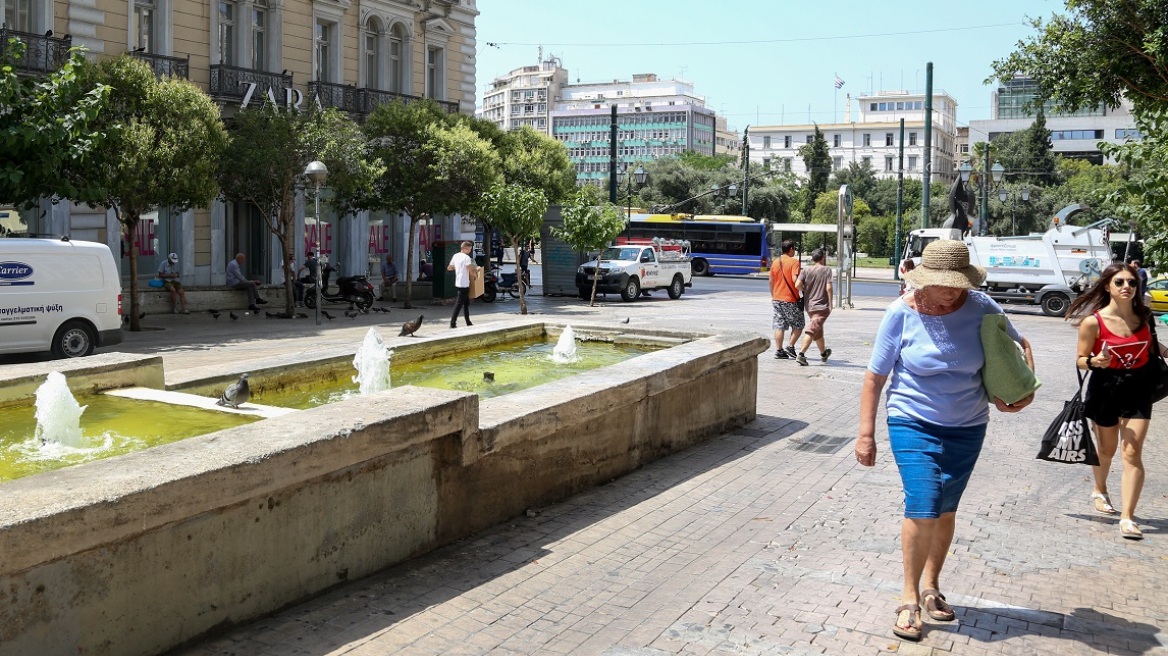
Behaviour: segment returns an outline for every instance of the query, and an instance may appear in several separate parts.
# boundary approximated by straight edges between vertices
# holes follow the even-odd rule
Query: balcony
[[[370,114],[377,106],[397,101],[407,104],[421,100],[421,97],[387,91],[367,88],[360,90],[363,96],[360,114]],[[433,100],[449,114],[456,114],[459,110],[458,103],[450,101]]]
[[[182,58],[145,52],[138,52],[132,51],[130,55],[145,62],[154,72],[158,78],[174,78],[189,79],[189,56]]]
[[[288,93],[293,87],[292,75],[288,75],[238,67],[224,64],[210,65],[210,95],[217,100],[227,100],[242,102],[245,97],[249,98],[249,103],[262,104],[271,89],[277,103],[283,103]]]
[[[0,58],[6,57],[10,50],[9,39],[16,38],[25,45],[24,54],[14,61],[15,70],[20,74],[45,74],[59,69],[68,60],[72,39],[69,34],[59,38],[53,36],[51,31],[46,35],[33,34],[0,27]]]
[[[308,84],[308,101],[313,102],[318,102],[321,107],[327,108],[332,107],[346,112],[358,114],[364,113],[363,108],[364,90],[359,90],[354,86],[327,82],[313,81]]]

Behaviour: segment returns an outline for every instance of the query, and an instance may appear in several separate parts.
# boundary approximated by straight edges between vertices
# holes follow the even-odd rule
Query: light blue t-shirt
[[[888,416],[899,416],[939,425],[958,427],[974,426],[987,423],[989,398],[983,386],[980,374],[985,358],[980,336],[980,327],[983,315],[1003,313],[999,305],[982,292],[970,291],[967,299],[961,308],[949,314],[938,316],[921,314],[910,308],[901,297],[889,305],[878,331],[868,369],[877,375],[890,376],[886,404]],[[1022,338],[1007,318],[1007,333],[1018,343]]]

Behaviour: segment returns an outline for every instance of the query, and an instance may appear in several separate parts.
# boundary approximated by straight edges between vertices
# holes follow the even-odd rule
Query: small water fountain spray
[[[359,385],[360,394],[370,394],[385,390],[390,388],[390,362],[391,352],[384,344],[382,339],[376,329],[371,327],[354,357],[353,364],[358,371],[352,380]]]
[[[565,326],[553,350],[551,357],[552,361],[558,364],[569,364],[578,361],[576,342],[573,329],[569,326]]]
[[[80,424],[80,418],[86,407],[79,405],[69,388],[65,376],[59,372],[50,372],[45,382],[36,390],[35,415],[37,423],[35,436],[41,445],[59,445],[81,449],[84,445]]]

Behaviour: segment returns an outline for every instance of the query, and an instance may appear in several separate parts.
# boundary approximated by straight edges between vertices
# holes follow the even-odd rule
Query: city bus
[[[636,240],[657,238],[689,241],[693,271],[694,276],[720,274],[746,274],[769,271],[769,252],[767,223],[744,216],[726,215],[653,214],[633,213],[622,238]]]

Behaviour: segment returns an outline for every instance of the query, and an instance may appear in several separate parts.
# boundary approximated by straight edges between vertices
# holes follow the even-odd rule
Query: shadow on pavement
[[[1157,626],[1133,621],[1091,608],[1075,608],[1068,614],[1014,607],[965,609],[956,606],[959,623],[947,624],[930,623],[927,632],[945,632],[969,637],[971,643],[993,643],[1026,636],[1059,636],[1069,641],[1073,640],[1104,653],[1121,653],[1142,654],[1161,650],[1166,644]]]

